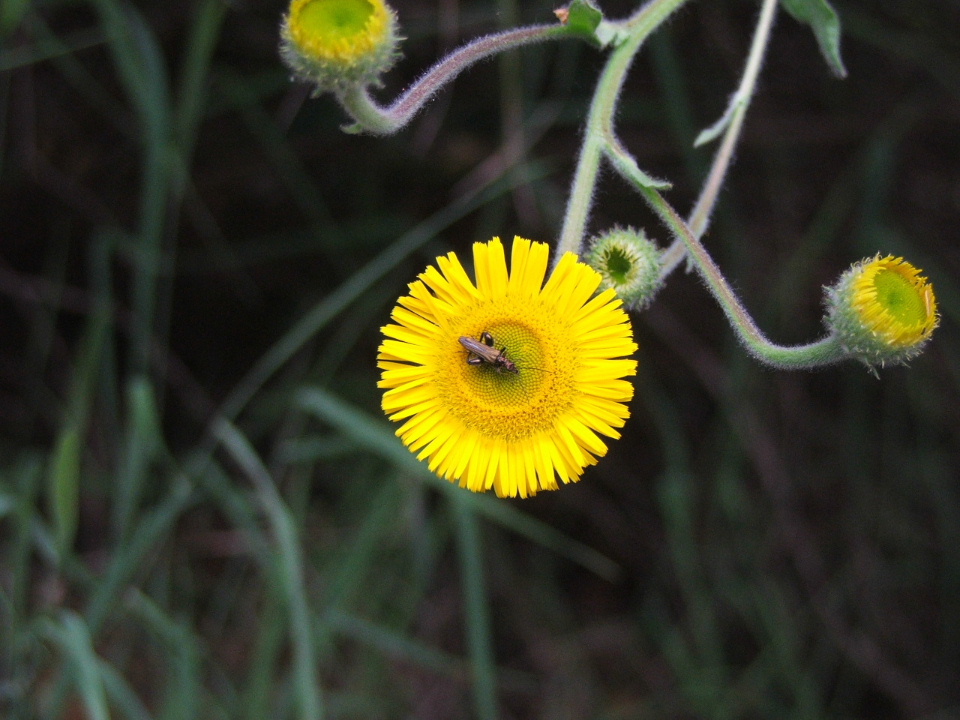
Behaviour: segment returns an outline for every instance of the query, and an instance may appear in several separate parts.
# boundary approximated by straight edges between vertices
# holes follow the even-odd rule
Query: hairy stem
[[[567,251],[580,255],[605,142],[605,134],[612,128],[614,112],[627,72],[644,40],[672,13],[687,0],[652,0],[619,26],[627,35],[625,40],[613,50],[602,72],[591,103],[583,141],[555,256],[555,264]]]
[[[378,105],[370,96],[367,86],[355,86],[338,95],[339,102],[357,123],[348,130],[358,132],[365,131],[374,134],[390,134],[400,129],[445,85],[453,80],[463,71],[479,61],[506,50],[561,37],[577,37],[566,26],[559,24],[529,26],[513,29],[479,38],[458,49],[437,63],[390,105],[386,107]]]
[[[712,293],[718,301],[745,348],[757,359],[771,366],[783,369],[801,369],[827,365],[845,359],[848,355],[835,335],[828,335],[813,343],[797,346],[781,346],[772,342],[764,335],[738,298],[722,273],[693,232],[656,189],[638,184],[639,192],[670,230],[678,242],[682,243]]]

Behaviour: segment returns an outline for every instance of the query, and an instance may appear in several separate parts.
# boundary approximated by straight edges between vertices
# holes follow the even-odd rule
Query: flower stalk
[[[644,40],[667,18],[687,0],[651,0],[623,23],[609,23],[619,27],[626,36],[620,45],[613,50],[601,74],[589,111],[587,123],[555,256],[555,262],[567,252],[580,254],[604,148],[608,138],[613,136],[613,117],[626,75]]]
[[[802,369],[824,366],[844,360],[849,356],[842,342],[832,333],[815,342],[797,346],[781,346],[769,340],[756,324],[706,249],[688,226],[657,190],[637,183],[641,195],[684,248],[723,310],[736,334],[748,352],[761,362],[780,369]]]
[[[747,351],[761,362],[783,369],[809,368],[831,364],[849,357],[847,349],[834,332],[817,341],[800,346],[781,346],[768,339],[757,325],[701,242],[738,142],[744,118],[754,93],[775,16],[777,0],[764,0],[741,81],[721,119],[697,138],[699,145],[724,135],[688,223],[669,205],[660,192],[670,184],[650,176],[641,169],[616,136],[613,119],[626,75],[636,54],[649,34],[682,4],[684,0],[653,0],[620,25],[625,38],[613,51],[601,74],[591,106],[557,251],[557,257],[566,252],[581,253],[594,190],[601,162],[604,156],[619,174],[635,186],[674,237],[673,244],[661,255],[661,279],[665,277],[687,256],[704,279]]]
[[[337,94],[342,107],[355,119],[355,124],[347,126],[345,130],[358,133],[363,132],[379,135],[391,134],[405,126],[443,86],[451,82],[462,72],[479,61],[508,50],[553,39],[576,36],[563,24],[529,26],[508,30],[476,39],[456,50],[436,64],[389,106],[381,106],[372,99],[367,85],[354,85]]]

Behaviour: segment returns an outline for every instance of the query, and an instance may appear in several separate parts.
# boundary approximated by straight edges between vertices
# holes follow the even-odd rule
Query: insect
[[[467,363],[473,365],[478,365],[488,364],[494,367],[499,372],[509,372],[517,375],[519,371],[513,361],[506,357],[506,348],[502,347],[499,351],[494,347],[494,339],[489,332],[484,331],[480,334],[479,341],[466,336],[460,336],[459,341],[463,347],[469,351]]]

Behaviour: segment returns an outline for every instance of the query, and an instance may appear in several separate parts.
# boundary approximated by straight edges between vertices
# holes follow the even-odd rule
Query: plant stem
[[[713,260],[693,232],[656,189],[637,183],[639,192],[672,232],[676,240],[684,245],[687,252],[725,313],[745,348],[757,359],[769,365],[782,369],[800,369],[828,365],[847,358],[848,354],[835,335],[828,335],[816,342],[799,346],[781,346],[769,341],[746,310]]]
[[[753,95],[775,15],[777,0],[764,0],[751,48],[740,85],[723,117],[711,128],[701,134],[701,139],[709,139],[725,129],[723,139],[688,225],[664,199],[656,188],[664,184],[645,175],[632,156],[617,139],[613,125],[613,117],[626,74],[642,43],[685,0],[653,0],[619,26],[628,33],[625,40],[612,53],[601,75],[590,107],[584,140],[558,245],[555,262],[567,252],[579,254],[602,156],[606,155],[615,169],[633,184],[673,234],[675,241],[666,254],[667,275],[686,254],[691,258],[724,311],[746,349],[760,361],[784,369],[817,367],[842,360],[848,355],[835,335],[829,335],[816,342],[800,346],[780,346],[766,338],[744,307],[699,239],[705,230],[734,152],[746,110]]]
[[[612,134],[613,116],[626,75],[636,54],[644,41],[668,16],[687,0],[651,0],[620,26],[628,36],[611,54],[602,72],[591,103],[582,145],[554,261],[556,263],[567,252],[580,254],[606,137]]]
[[[366,86],[352,87],[338,96],[340,103],[357,123],[348,130],[358,132],[365,131],[375,134],[390,134],[402,128],[434,95],[442,87],[453,80],[463,71],[478,61],[507,50],[551,39],[577,36],[561,24],[550,24],[521,27],[479,38],[465,45],[444,58],[428,71],[388,107],[379,106],[370,96]]]

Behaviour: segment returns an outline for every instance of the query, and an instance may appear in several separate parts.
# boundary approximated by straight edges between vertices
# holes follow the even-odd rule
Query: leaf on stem
[[[668,181],[656,178],[641,170],[632,155],[615,139],[609,139],[606,145],[605,151],[608,158],[618,172],[625,178],[642,188],[661,190],[669,190],[673,185]]]
[[[743,99],[738,92],[732,98],[726,110],[721,118],[716,121],[713,125],[701,131],[693,143],[694,147],[699,147],[712,141],[724,132],[730,125],[736,113],[744,104]]]
[[[617,45],[623,38],[623,32],[613,24],[604,21],[603,13],[588,0],[575,0],[566,7],[555,10],[554,13],[570,34],[582,37],[598,47],[603,48],[611,44]]]
[[[58,549],[63,555],[67,554],[73,543],[78,524],[79,486],[82,439],[77,427],[72,423],[63,429],[56,445],[48,473],[48,498]]]
[[[810,25],[824,58],[835,75],[840,78],[846,77],[847,73],[840,56],[840,25],[837,13],[827,0],[780,0],[781,4],[785,10],[800,22]]]
[[[574,0],[569,6],[555,10],[554,13],[560,21],[564,25],[572,32],[578,32],[588,36],[594,36],[597,28],[603,20],[603,13],[587,0]]]

